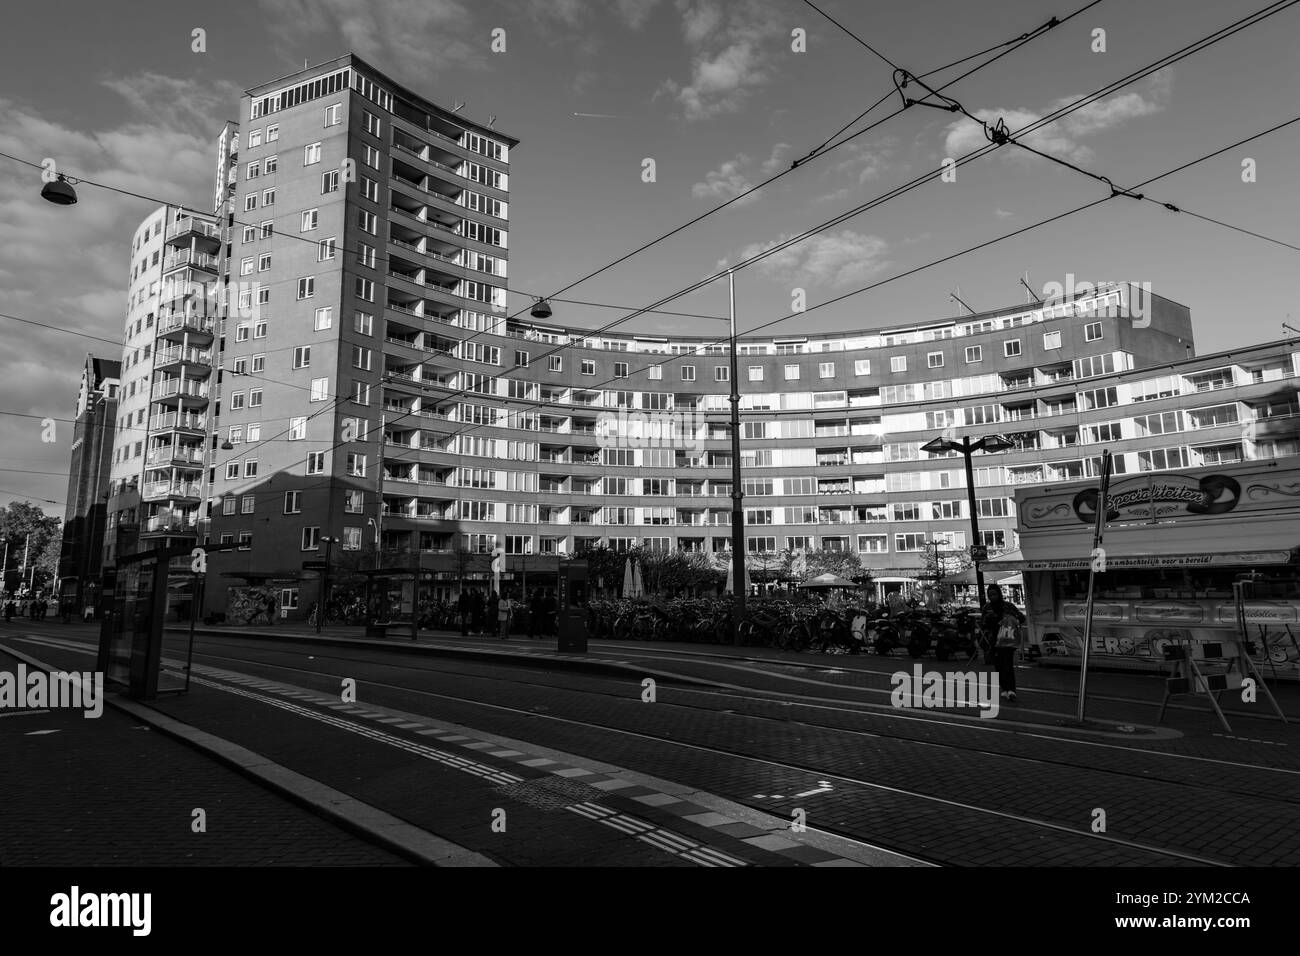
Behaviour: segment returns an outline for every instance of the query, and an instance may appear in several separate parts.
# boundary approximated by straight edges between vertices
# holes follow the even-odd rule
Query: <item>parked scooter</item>
[[[969,659],[973,659],[980,650],[981,620],[979,608],[967,608],[956,611],[951,618],[945,619],[936,631],[935,657],[940,661],[945,661],[954,656],[964,655]]]

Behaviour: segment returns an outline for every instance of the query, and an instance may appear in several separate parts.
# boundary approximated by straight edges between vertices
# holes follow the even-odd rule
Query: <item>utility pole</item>
[[[741,454],[740,445],[740,405],[737,348],[734,279],[734,271],[729,271],[730,323],[730,379],[732,476],[732,560],[734,609],[733,620],[733,643],[739,645],[739,628],[746,615],[744,518],[742,504]]]
[[[333,543],[336,539],[327,536],[322,538],[326,545],[325,564],[321,578],[321,591],[316,618],[316,633],[320,634],[322,630],[323,620],[325,616],[329,586],[330,564]]]

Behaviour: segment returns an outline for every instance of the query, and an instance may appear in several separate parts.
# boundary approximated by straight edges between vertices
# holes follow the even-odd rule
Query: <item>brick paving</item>
[[[1236,720],[1237,740],[1226,737],[1202,712],[1171,711],[1165,739],[1094,737],[1089,747],[1061,725],[1065,709],[1049,693],[1062,675],[1022,670],[1022,706],[1005,727],[981,727],[978,722],[914,720],[862,704],[881,699],[860,690],[884,678],[871,667],[909,667],[912,662],[831,658],[801,669],[779,660],[737,661],[759,652],[718,653],[729,682],[783,680],[779,667],[807,680],[847,676],[839,689],[786,680],[785,692],[845,699],[844,706],[831,710],[801,699],[769,700],[770,693],[727,692],[661,683],[657,705],[642,704],[636,669],[602,675],[564,670],[563,661],[488,661],[416,654],[405,641],[385,648],[284,644],[243,632],[238,640],[217,639],[199,650],[357,678],[365,701],[625,766],[695,786],[786,818],[798,807],[807,811],[810,824],[931,859],[960,864],[1178,865],[1183,860],[1115,842],[1126,840],[1229,863],[1294,866],[1300,859],[1300,798],[1292,775],[1266,768],[1296,767],[1295,725]],[[326,693],[337,693],[337,678],[214,659],[210,662]],[[622,659],[664,671],[685,668],[691,656],[682,649],[655,645]],[[482,805],[479,794],[428,827],[443,836],[467,813],[466,833],[481,825]],[[1097,699],[1143,686],[1131,675],[1095,675]],[[283,745],[284,760],[299,770],[314,758],[306,739]],[[1089,833],[1093,810],[1107,811],[1107,834]],[[1117,701],[1112,710],[1134,709],[1152,719],[1155,707]],[[350,759],[344,746],[331,771],[343,780]],[[799,799],[831,774],[833,790]],[[976,809],[1052,822],[1057,830]],[[615,658],[623,651],[593,646],[592,657]],[[509,653],[546,653],[522,640]],[[972,806],[968,808],[918,798],[917,792]],[[238,709],[205,717],[238,722]],[[254,749],[267,749],[253,726],[248,731]],[[1043,706],[1034,700],[1035,684],[1042,684]]]

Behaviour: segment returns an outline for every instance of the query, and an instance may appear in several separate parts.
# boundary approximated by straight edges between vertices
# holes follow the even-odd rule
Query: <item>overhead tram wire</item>
[[[1048,225],[1103,204],[1114,198],[1114,194],[1099,198],[1031,224],[971,246],[823,302],[815,304],[800,312],[783,315],[747,330],[744,334],[753,334],[880,287]],[[1300,122],[1300,116],[1291,119],[1168,170],[1130,188],[1140,189],[1282,129]],[[667,355],[659,365],[663,366],[707,354],[707,349],[725,344],[730,340],[728,336],[700,345],[690,352]],[[556,406],[561,404],[553,401],[518,400],[520,405],[530,410]],[[488,426],[480,423],[450,432],[440,433],[441,437],[454,438]],[[623,380],[618,378],[591,385],[588,390],[597,390]],[[305,488],[310,488],[324,483],[318,482]]]
[[[829,300],[815,304],[800,312],[790,313],[746,330],[745,334],[752,334],[804,315],[925,270],[1052,223],[1107,202],[1118,194],[1111,194],[940,258]],[[1131,188],[1140,189],[1284,128],[1300,122],[1300,116],[1291,119],[1171,169]],[[708,349],[728,343],[729,335],[698,346],[690,352],[666,356],[660,366],[706,354]],[[520,404],[531,410],[555,406],[557,402],[523,400]],[[472,423],[469,427],[446,433],[450,437],[455,437],[486,426]],[[616,383],[622,379],[610,379],[590,386],[591,391]]]
[[[707,217],[788,174],[800,165],[856,138],[903,112],[906,106],[846,138],[828,146],[824,143],[802,159],[795,161],[790,168],[779,173],[751,188],[724,202],[652,241],[641,246],[609,264],[566,286],[548,298],[554,301],[566,301],[559,298],[562,293],[595,276],[623,262],[637,254],[701,221]],[[1012,40],[997,44],[980,53],[972,54],[930,71],[922,75],[927,77],[959,65],[993,50],[1010,47],[988,61],[978,65],[940,87],[940,91],[970,76],[1055,26],[1065,23],[1101,2],[1103,0],[1091,0],[1087,4],[1062,19],[1053,18],[1043,25]],[[144,199],[152,203],[176,208],[184,212],[196,213],[205,217],[217,215],[188,207],[181,204],[169,203],[106,184],[86,179],[80,179],[76,181],[133,197]],[[588,335],[598,335],[640,315],[659,311],[652,306],[637,311],[601,328],[588,332]],[[38,169],[43,169],[41,165],[0,151],[1,156]],[[277,235],[298,239],[316,245],[317,241],[290,233],[281,233]],[[232,217],[229,217],[232,225],[257,228],[259,224],[245,223]],[[482,332],[476,332],[459,342],[473,342]],[[892,91],[867,110],[868,112],[893,95]],[[506,316],[505,321],[521,315],[524,309],[511,316]],[[101,338],[101,340],[120,347],[120,343]],[[376,257],[385,262],[390,261],[388,257]],[[705,316],[693,315],[689,317],[707,317]],[[460,394],[473,394],[466,391]],[[349,251],[344,247],[343,252]]]
[[[1148,75],[1162,68],[1203,50],[1247,27],[1259,22],[1295,4],[1300,0],[1286,0],[1286,2],[1279,2],[1238,20],[1200,40],[1194,42],[1178,50],[1159,59],[1147,67],[1138,70],[1094,92],[1048,115],[1018,131],[1014,135],[1022,135],[1027,132],[1033,131],[1059,119],[1068,114],[1089,104],[1102,96],[1107,95]],[[991,144],[970,153],[957,162],[957,166],[973,159],[996,147]],[[688,289],[658,301],[654,305],[665,304],[694,290],[701,285],[698,283]],[[559,404],[553,401],[542,402],[523,400],[524,407],[535,408],[547,407]],[[476,430],[483,425],[471,425],[467,428],[463,428],[443,434],[449,437],[457,437],[470,431]],[[752,258],[732,268],[740,268],[764,257],[768,254],[773,254],[778,249],[773,249]],[[819,304],[808,309],[803,313],[796,313],[776,321],[782,321],[832,303],[828,302]],[[444,402],[461,396],[474,394],[461,390],[443,398]],[[996,239],[966,251],[972,251],[997,241],[1017,235],[1019,231]],[[843,219],[838,218],[808,233],[810,235],[829,227]],[[1105,200],[1099,200],[1062,215],[1068,215],[1100,203]],[[950,260],[956,256],[949,256],[921,268],[924,268]],[[917,180],[914,184],[937,175],[939,171],[935,171]],[[1061,217],[1054,217],[1027,228],[1035,228],[1039,225],[1044,225]],[[408,412],[397,417],[394,421],[399,421],[409,417],[415,412]],[[347,442],[338,442],[331,446],[329,450],[336,449]],[[756,331],[762,328],[769,327],[776,322],[771,322],[750,331]],[[674,356],[674,358],[681,357],[688,357],[692,354],[699,354],[701,348],[692,353],[688,353],[684,356]],[[511,370],[506,370],[504,374],[496,377],[505,378]],[[727,340],[723,339],[712,344],[718,345]],[[611,380],[600,385],[612,384],[615,380]],[[831,301],[841,301],[846,295]],[[632,318],[640,312],[627,317],[623,320]],[[599,384],[592,388],[600,388]],[[902,189],[911,187],[897,187]],[[910,274],[920,270],[913,270]],[[852,212],[848,215],[856,214]]]
[[[566,286],[557,292],[557,296],[591,278],[623,262],[640,252],[687,228],[714,213],[787,174],[804,161],[796,162],[788,169],[743,192],[669,232]],[[943,171],[939,170],[929,176],[919,178],[856,209],[811,231],[788,240],[758,256],[734,268],[739,268],[765,257],[776,253],[791,245],[877,205],[902,194]],[[704,287],[721,277],[725,272],[715,275],[675,294],[605,325],[591,330],[584,330],[584,338],[601,335],[641,315],[658,311],[660,306]],[[1063,19],[1054,18],[1042,27],[1025,35],[1026,39],[1019,39],[1009,42],[1017,45],[1005,50],[985,63],[981,64],[943,85],[940,89],[945,89],[967,77],[1018,48],[1025,43],[1049,29],[1062,24],[1101,2],[1103,0],[1093,0]],[[904,111],[904,107],[861,130],[827,147],[819,147],[819,151],[808,155],[805,160],[813,158],[852,140]],[[572,342],[558,344],[555,348],[543,353],[540,357],[545,358],[573,347]],[[449,401],[455,398],[472,395],[469,391],[462,389],[444,397],[442,401]],[[474,341],[486,331],[480,331],[460,341],[467,343]],[[523,314],[525,309],[505,317],[506,322]],[[984,153],[978,152],[967,156],[966,161]],[[955,62],[963,62],[971,57],[967,57]],[[997,46],[1005,46],[1006,42]],[[939,70],[947,69],[942,66]]]

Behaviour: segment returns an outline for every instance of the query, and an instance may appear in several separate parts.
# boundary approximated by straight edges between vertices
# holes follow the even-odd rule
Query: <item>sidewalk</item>
[[[110,706],[92,720],[73,710],[0,710],[0,862],[0,866],[265,866],[404,866],[407,860],[347,833],[310,811],[268,791],[231,770]],[[0,670],[14,672],[20,661],[0,651]],[[204,811],[206,832],[194,832],[195,809]]]

